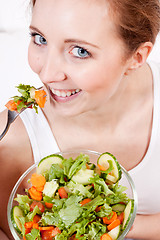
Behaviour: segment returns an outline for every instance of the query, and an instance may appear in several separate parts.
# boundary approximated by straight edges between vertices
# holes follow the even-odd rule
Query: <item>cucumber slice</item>
[[[101,154],[97,161],[97,165],[98,164],[104,167],[104,168],[108,168],[108,165],[109,161],[108,163],[109,159],[111,161],[113,166],[113,170],[108,174],[106,178],[106,182],[113,183],[115,183],[120,180],[122,173],[122,171],[120,165],[116,159],[111,153],[106,152],[102,154]]]
[[[134,208],[134,200],[130,200],[127,204],[124,211],[124,219],[122,225],[122,229],[124,230],[127,226],[131,218]]]
[[[114,228],[110,231],[108,232],[109,236],[113,239],[111,240],[116,240],[118,237],[120,233],[120,228],[121,230],[120,225],[118,225],[118,226]]]
[[[19,206],[14,206],[11,211],[11,220],[14,227],[19,234],[22,234],[22,227],[21,223],[18,218],[18,217],[22,217],[23,216],[23,212]]]
[[[59,164],[60,167],[63,167],[62,164],[63,157],[61,155],[53,154],[52,155],[48,155],[50,156],[45,157],[42,159],[41,160],[38,165],[37,170],[37,174],[42,174],[42,175],[49,171],[49,168],[50,170],[52,164]]]
[[[125,204],[116,204],[112,206],[112,210],[115,211],[123,212],[126,206]]]
[[[94,170],[86,169],[80,169],[74,176],[73,174],[72,180],[75,182],[80,183],[85,185],[90,183],[89,180],[89,179],[94,177]]]

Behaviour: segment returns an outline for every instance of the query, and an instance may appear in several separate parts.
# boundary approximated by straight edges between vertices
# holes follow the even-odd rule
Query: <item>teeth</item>
[[[61,95],[60,91],[56,90],[55,93],[57,96],[61,96]]]
[[[68,91],[66,95],[69,97],[71,94],[72,93]]]
[[[71,90],[63,91],[65,90],[59,90],[51,89],[51,90],[53,93],[54,94],[60,97],[68,97],[74,94],[79,92],[80,90],[81,89]]]

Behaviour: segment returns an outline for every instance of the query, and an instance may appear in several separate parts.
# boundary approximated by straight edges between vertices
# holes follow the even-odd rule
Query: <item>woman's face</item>
[[[29,48],[29,63],[33,71],[37,73],[42,81],[48,89],[52,106],[57,113],[66,114],[71,116],[77,114],[98,109],[106,104],[116,93],[120,83],[127,68],[127,64],[122,61],[124,54],[124,46],[122,41],[117,37],[114,23],[109,16],[105,0],[96,1],[84,0],[37,0],[33,10],[33,15],[30,28],[31,34],[31,40]]]

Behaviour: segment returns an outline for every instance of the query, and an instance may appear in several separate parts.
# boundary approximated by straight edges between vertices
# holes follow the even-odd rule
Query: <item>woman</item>
[[[102,0],[98,1],[74,0],[38,0],[33,2],[33,13],[30,27],[31,37],[28,56],[30,66],[39,76],[47,91],[48,99],[43,111],[39,110],[38,116],[31,109],[25,110],[12,126],[0,145],[1,173],[1,179],[4,183],[1,187],[1,199],[0,206],[4,206],[0,212],[1,228],[12,240],[7,226],[6,209],[8,198],[12,188],[19,177],[29,166],[43,157],[59,150],[63,151],[73,149],[88,149],[100,152],[108,151],[114,154],[122,165],[129,171],[135,182],[139,199],[138,213],[133,228],[126,237],[137,239],[159,239],[160,231],[159,227],[160,215],[160,195],[156,188],[160,181],[159,172],[160,166],[159,159],[160,149],[159,151],[160,130],[158,120],[160,120],[159,95],[160,84],[158,79],[160,75],[158,66],[153,63],[146,63],[147,57],[151,51],[160,27],[160,6],[158,0],[145,0],[141,1],[123,0]],[[0,128],[2,132],[6,119],[6,111],[1,114],[2,123]]]

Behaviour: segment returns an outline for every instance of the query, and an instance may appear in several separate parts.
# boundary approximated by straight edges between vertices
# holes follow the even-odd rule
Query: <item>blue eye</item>
[[[34,43],[38,45],[46,45],[47,43],[46,39],[44,37],[37,33],[31,33],[31,36],[34,37]]]
[[[46,39],[40,35],[36,34],[38,35],[35,35],[35,37],[34,42],[39,45],[46,45],[47,43]]]
[[[69,53],[73,54],[75,57],[82,58],[86,58],[90,56],[90,53],[85,49],[81,47],[75,46],[77,47],[72,48],[72,49]]]

